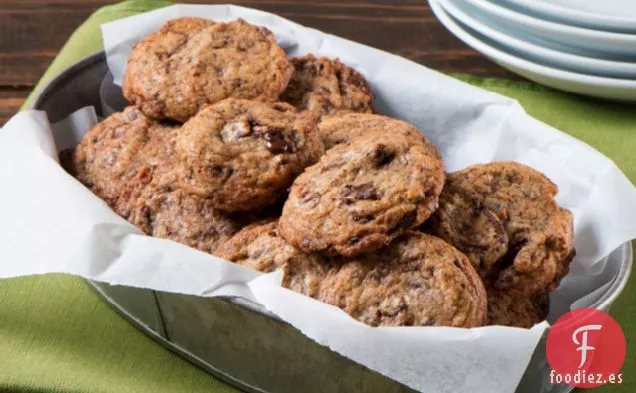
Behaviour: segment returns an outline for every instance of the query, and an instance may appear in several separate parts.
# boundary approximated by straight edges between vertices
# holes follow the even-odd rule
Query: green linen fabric
[[[237,391],[166,350],[120,317],[93,292],[81,279],[64,275],[46,275],[20,278],[0,281],[0,391],[61,393],[83,392],[205,392],[224,393]],[[452,75],[471,84],[517,99],[531,115],[593,146],[616,162],[632,181],[636,183],[636,108],[632,105],[606,102],[555,91],[532,83],[462,75]],[[37,88],[77,60],[102,48],[99,24],[171,4],[163,0],[132,0],[101,8],[76,30],[45,74]],[[597,388],[599,393],[636,391],[636,283],[632,280],[611,311],[621,325],[627,338],[627,359],[622,369],[624,384]]]

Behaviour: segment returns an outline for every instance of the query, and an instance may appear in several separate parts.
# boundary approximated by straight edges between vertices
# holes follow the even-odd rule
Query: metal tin
[[[219,378],[247,392],[272,393],[364,392],[375,393],[415,392],[406,386],[366,368],[318,344],[259,305],[241,298],[205,298],[92,282],[88,283],[117,311],[138,328],[169,349]],[[62,72],[40,91],[31,108],[46,111],[51,122],[62,120],[74,111],[92,104],[100,116],[112,112],[110,106],[123,105],[124,99],[116,96],[109,106],[100,99],[100,90],[113,90],[113,86],[104,86],[110,82],[104,52],[99,52],[85,58]],[[568,393],[572,388],[565,385],[552,385],[549,381],[549,366],[546,359],[544,334],[537,347],[515,393]],[[608,257],[607,263],[615,265],[615,277],[605,292],[591,307],[607,311],[626,285],[631,269],[633,257],[631,243],[625,243]]]

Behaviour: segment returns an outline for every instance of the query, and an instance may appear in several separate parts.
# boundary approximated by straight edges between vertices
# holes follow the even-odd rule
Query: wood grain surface
[[[432,68],[445,72],[459,72],[490,76],[518,78],[466,46],[448,32],[435,18],[426,0],[277,0],[234,0],[233,3],[272,12],[299,23],[400,55]],[[18,109],[75,28],[96,9],[114,1],[98,0],[0,0],[0,126]],[[224,1],[187,0],[193,3],[228,3]]]

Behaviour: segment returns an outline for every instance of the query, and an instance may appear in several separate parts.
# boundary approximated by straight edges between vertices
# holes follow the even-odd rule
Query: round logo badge
[[[575,387],[590,388],[607,384],[619,384],[623,382],[620,371],[626,355],[626,343],[624,334],[619,324],[610,316],[606,313],[595,309],[584,308],[571,311],[560,317],[552,327],[548,335],[546,344],[547,358],[552,370],[550,374],[550,381],[555,384],[568,384]]]

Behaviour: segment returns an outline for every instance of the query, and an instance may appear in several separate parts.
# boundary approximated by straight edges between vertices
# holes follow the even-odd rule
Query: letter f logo
[[[601,330],[602,325],[585,325],[575,330],[572,336],[572,339],[575,344],[580,345],[576,350],[581,352],[581,361],[578,367],[580,369],[585,363],[587,359],[587,352],[590,350],[594,350],[595,348],[587,345],[588,331],[591,330]],[[577,335],[582,331],[582,343],[577,339]]]
[[[577,387],[591,388],[610,383],[618,377],[626,355],[626,345],[625,336],[618,322],[605,312],[591,308],[579,308],[568,312],[556,320],[547,335],[546,344],[546,356],[550,367],[554,372],[554,380],[549,381],[557,384],[564,383]]]

